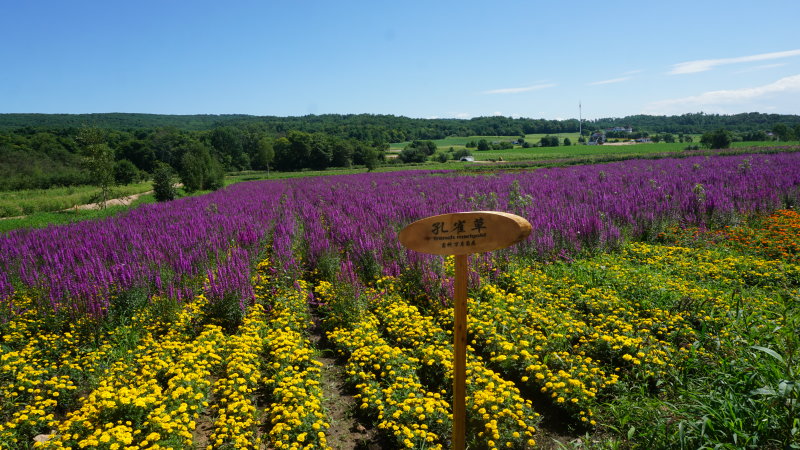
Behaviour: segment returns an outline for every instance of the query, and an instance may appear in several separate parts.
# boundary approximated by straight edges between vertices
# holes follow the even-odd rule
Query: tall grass
[[[0,192],[0,217],[13,217],[43,212],[51,212],[64,210],[80,205],[92,203],[99,201],[99,189],[93,186],[75,186],[58,188],[11,191]],[[123,197],[148,191],[152,189],[152,184],[148,182],[143,182],[124,186],[118,186],[112,189],[112,198]]]

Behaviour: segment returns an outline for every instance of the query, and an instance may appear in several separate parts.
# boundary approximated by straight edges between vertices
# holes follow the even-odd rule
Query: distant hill
[[[164,127],[174,127],[182,130],[193,131],[207,130],[222,125],[232,120],[249,117],[245,115],[171,115],[128,113],[61,114],[12,113],[10,114],[0,114],[0,130],[13,130],[28,127],[39,129],[51,129],[76,128],[87,126],[120,130],[150,129]]]
[[[19,131],[23,129],[50,130],[91,126],[122,131],[173,127],[185,131],[203,131],[225,126],[247,127],[274,134],[295,130],[307,132],[322,132],[335,136],[366,141],[401,142],[416,139],[439,139],[452,136],[493,135],[519,135],[523,134],[577,132],[579,123],[577,119],[555,120],[505,117],[499,116],[464,119],[419,119],[400,116],[364,114],[347,115],[333,114],[281,117],[232,114],[228,115],[172,115],[125,113],[98,113],[94,114],[0,114],[0,131]],[[800,116],[757,113],[745,113],[729,115],[695,113],[676,116],[633,115],[621,118],[606,118],[584,121],[583,130],[630,127],[635,130],[653,133],[701,133],[720,128],[736,132],[767,131],[780,122],[790,127],[800,124]]]

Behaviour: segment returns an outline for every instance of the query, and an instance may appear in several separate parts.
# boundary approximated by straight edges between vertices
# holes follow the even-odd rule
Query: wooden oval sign
[[[399,234],[400,243],[410,249],[424,253],[442,255],[461,255],[491,251],[507,247],[525,239],[531,232],[531,224],[522,217],[508,213],[489,211],[474,211],[468,212],[444,214],[421,219],[405,227]]]

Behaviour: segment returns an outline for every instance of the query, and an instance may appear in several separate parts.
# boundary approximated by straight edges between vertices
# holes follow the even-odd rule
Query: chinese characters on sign
[[[476,239],[486,237],[486,225],[483,217],[476,217],[469,221],[465,220],[455,220],[450,223],[443,221],[439,221],[431,223],[431,232],[434,241],[441,241],[441,248],[464,247],[476,246]]]
[[[521,217],[506,213],[491,211],[473,211],[469,212],[444,214],[421,219],[405,227],[399,234],[400,242],[408,248],[425,253],[443,255],[460,255],[485,252],[507,247],[526,238],[530,232],[530,224]]]

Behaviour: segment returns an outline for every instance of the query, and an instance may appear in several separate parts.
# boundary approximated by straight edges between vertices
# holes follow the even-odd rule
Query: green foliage
[[[272,162],[274,160],[275,154],[272,140],[266,137],[262,137],[258,142],[258,149],[256,154],[252,161],[251,161],[253,169],[260,170],[269,170],[269,166]]]
[[[234,334],[241,324],[245,314],[244,310],[237,295],[229,293],[225,295],[222,299],[211,301],[205,306],[203,315],[207,323],[217,325],[223,328],[228,334]]]
[[[708,148],[715,149],[720,149],[729,148],[733,139],[730,132],[721,128],[715,131],[704,133],[699,142]]]
[[[398,157],[403,163],[418,163],[427,161],[428,154],[427,153],[427,149],[423,148],[411,147],[407,147],[402,150]]]
[[[181,159],[181,168],[180,177],[186,191],[190,193],[200,190],[215,190],[221,188],[223,184],[224,173],[221,164],[216,159],[212,157],[208,148],[204,145],[199,143],[195,143],[188,148]]]
[[[548,135],[541,138],[539,144],[540,147],[558,147],[559,145],[559,140],[558,136],[552,136]]]
[[[114,164],[114,178],[117,185],[128,185],[134,183],[139,177],[139,171],[133,163],[126,159],[118,161]]]
[[[460,149],[462,150],[457,150],[453,152],[453,159],[455,160],[459,160],[464,157],[468,156],[472,156],[472,154],[470,150],[466,149]]]
[[[493,117],[484,117],[467,120],[415,119],[384,115],[329,115],[294,117],[261,117],[241,115],[168,116],[141,114],[86,114],[82,115],[0,114],[0,189],[25,189],[80,185],[103,181],[82,169],[81,127],[102,131],[103,142],[113,151],[115,161],[128,159],[141,171],[151,173],[159,161],[180,169],[184,151],[196,141],[208,145],[212,154],[227,170],[276,169],[284,171],[365,165],[371,151],[377,151],[378,162],[382,161],[389,142],[401,142],[392,147],[399,151],[405,145],[425,147],[428,157],[436,153],[436,147],[479,148],[483,151],[512,150],[510,140],[517,140],[524,147],[529,147],[543,136],[569,134],[572,142],[577,139],[578,121]],[[694,114],[673,117],[655,116],[632,116],[620,119],[600,119],[586,122],[586,130],[625,126],[634,126],[634,133],[620,132],[620,138],[659,133],[660,140],[669,142],[669,134],[679,133],[681,142],[691,142],[692,135],[722,127],[737,133],[744,140],[768,140],[765,131],[777,131],[776,136],[783,141],[800,136],[800,116],[750,113],[730,116]],[[279,145],[280,138],[287,138],[289,145]]]
[[[274,168],[283,171],[294,171],[309,168],[317,170],[322,170],[332,165],[339,167],[348,167],[352,164],[366,164],[367,159],[378,158],[383,155],[372,155],[376,150],[367,144],[353,140],[346,140],[337,138],[321,133],[310,134],[298,131],[289,131],[286,135],[275,140],[272,146],[274,150]]]
[[[794,139],[794,134],[792,129],[783,123],[778,123],[773,126],[772,131],[778,141],[788,141]]]
[[[174,200],[176,193],[173,183],[173,170],[168,164],[160,163],[155,169],[153,173],[153,188],[156,201],[160,202]]]
[[[105,209],[99,210],[73,210],[50,212],[35,212],[24,217],[0,220],[0,233],[18,229],[29,228],[41,228],[53,225],[63,225],[88,220],[94,220],[109,217],[126,211],[139,205],[155,201],[154,196],[150,194],[141,197],[134,202],[129,206],[110,206]]]
[[[250,164],[249,159],[245,158],[243,152],[243,134],[241,130],[237,128],[227,126],[214,129],[209,136],[209,140],[212,147],[216,150],[217,154],[225,156],[226,168],[230,170],[245,170],[250,169]]]
[[[532,196],[528,194],[523,194],[520,190],[520,185],[518,180],[514,180],[509,188],[508,197],[508,207],[510,211],[521,215],[525,209],[533,202]]]
[[[105,203],[110,197],[110,191],[115,182],[114,175],[114,151],[106,144],[106,137],[103,131],[96,128],[82,128],[76,139],[81,149],[81,153],[84,159],[83,164],[88,171],[93,184],[101,189],[101,208],[105,208]]]
[[[379,159],[377,151],[367,149],[366,154],[363,158],[364,158],[364,164],[368,171],[373,171],[377,167]],[[381,155],[382,157],[382,152]]]
[[[424,141],[416,140],[410,144],[406,146],[406,149],[412,149],[417,150],[424,153],[425,155],[430,156],[434,155],[437,150],[437,145],[435,142],[428,140]]]

